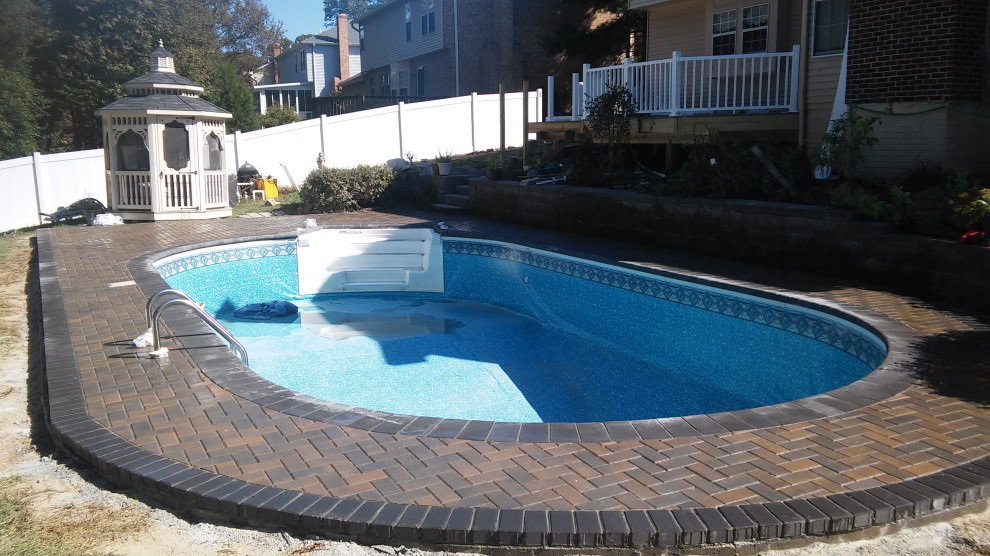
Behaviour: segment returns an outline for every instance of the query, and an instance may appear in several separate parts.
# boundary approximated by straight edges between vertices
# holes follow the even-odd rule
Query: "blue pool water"
[[[445,293],[326,294],[302,298],[297,293],[295,250],[290,242],[226,246],[171,258],[157,265],[169,284],[203,303],[247,347],[253,370],[271,381],[318,398],[374,410],[436,417],[527,422],[631,420],[717,412],[779,403],[831,390],[859,379],[878,365],[885,355],[884,343],[867,331],[835,317],[754,297],[493,242],[445,239],[444,244]],[[232,310],[248,303],[286,298],[300,306],[300,314],[273,324],[234,319]]]

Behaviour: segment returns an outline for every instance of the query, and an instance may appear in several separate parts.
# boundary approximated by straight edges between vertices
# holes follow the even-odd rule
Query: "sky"
[[[303,34],[315,34],[325,28],[323,24],[323,0],[263,0],[273,18],[282,22],[285,30],[285,35],[290,41]]]

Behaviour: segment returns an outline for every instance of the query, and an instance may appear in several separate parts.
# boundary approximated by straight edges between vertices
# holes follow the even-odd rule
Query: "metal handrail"
[[[149,329],[152,327],[152,315],[153,313],[152,308],[155,302],[162,297],[168,295],[173,295],[177,297],[193,301],[185,292],[175,289],[165,289],[153,294],[148,300],[146,304],[146,322]]]
[[[231,333],[201,307],[182,293],[182,296],[165,301],[155,310],[151,320],[151,325],[154,341],[154,352],[160,352],[161,348],[159,321],[161,314],[170,306],[178,304],[190,307],[207,324],[219,335],[226,340],[245,365],[250,365],[247,352],[243,345],[233,337]]]

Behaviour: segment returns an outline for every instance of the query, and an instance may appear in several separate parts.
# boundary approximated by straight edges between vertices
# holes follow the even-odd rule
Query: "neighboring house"
[[[804,145],[809,152],[817,149],[832,120],[850,109],[882,118],[874,129],[879,141],[862,168],[877,175],[889,175],[913,168],[918,161],[950,168],[986,170],[990,157],[976,153],[988,140],[989,91],[986,0],[939,0],[891,4],[883,0],[630,0],[629,7],[647,11],[647,62],[606,68],[585,68],[575,98],[579,107],[569,116],[551,116],[542,129],[559,130],[567,127],[562,121],[584,119],[581,95],[592,99],[613,84],[624,84],[631,90],[645,117],[635,122],[634,141],[668,144],[668,166],[673,166],[673,145],[708,139],[715,130],[723,139],[784,140]]]
[[[295,43],[284,51],[276,46],[273,60],[259,84],[254,87],[259,94],[261,114],[266,113],[268,105],[292,106],[303,117],[312,116],[316,111],[316,99],[329,97],[337,88],[341,81],[361,72],[360,38],[345,15],[339,15],[337,25]]]
[[[342,83],[343,94],[352,96],[407,97],[446,97],[497,92],[500,83],[509,91],[521,91],[523,79],[543,81],[547,59],[539,44],[539,35],[545,31],[545,22],[553,15],[556,3],[545,0],[395,0],[387,2],[357,20],[361,35],[363,73]]]

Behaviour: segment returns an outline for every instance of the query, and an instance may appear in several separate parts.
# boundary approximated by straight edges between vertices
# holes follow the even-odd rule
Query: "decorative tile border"
[[[218,264],[242,260],[295,255],[297,248],[295,240],[284,241],[262,242],[239,246],[225,246],[221,248],[211,248],[201,249],[172,256],[153,262],[154,266],[164,278],[193,269]]]
[[[659,276],[652,276],[600,265],[554,254],[489,242],[467,241],[444,238],[443,245],[445,253],[487,257],[514,262],[632,292],[774,328],[813,339],[846,352],[872,368],[879,366],[886,356],[886,348],[866,332],[844,325],[837,320],[828,319],[749,296],[745,297],[727,291],[679,282]]]

